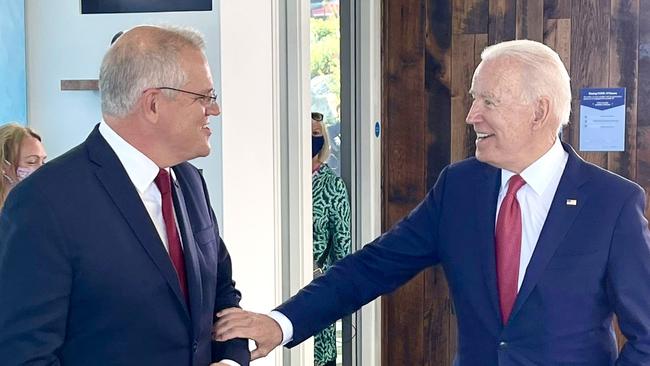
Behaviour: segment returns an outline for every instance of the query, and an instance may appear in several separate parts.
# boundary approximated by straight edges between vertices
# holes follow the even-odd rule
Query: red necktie
[[[497,275],[499,298],[503,323],[506,324],[512,310],[518,290],[518,279],[521,248],[522,232],[522,227],[521,210],[516,196],[517,192],[526,183],[519,175],[515,175],[510,178],[507,192],[499,210],[495,234]]]
[[[173,265],[176,271],[181,289],[186,300],[188,300],[188,296],[184,258],[179,235],[176,225],[173,207],[171,185],[171,178],[169,173],[164,168],[160,170],[154,181],[160,191],[162,200],[162,211],[168,239],[168,251]]]

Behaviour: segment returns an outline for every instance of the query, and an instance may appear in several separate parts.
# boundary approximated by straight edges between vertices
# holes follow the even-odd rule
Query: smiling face
[[[476,69],[472,83],[471,93],[474,100],[466,119],[467,123],[472,125],[477,136],[476,141],[476,158],[481,161],[497,167],[519,173],[533,162],[552,146],[547,139],[540,138],[540,125],[536,120],[534,103],[526,102],[523,95],[525,85],[523,67],[515,62],[503,58],[490,60],[482,62]]]
[[[165,150],[165,154],[172,165],[198,157],[208,156],[211,148],[209,138],[212,132],[208,126],[210,116],[217,116],[221,112],[218,103],[211,104],[209,99],[183,92],[172,91],[172,98],[161,94],[160,113],[160,120],[157,127],[159,138]],[[182,67],[187,77],[187,82],[179,88],[190,92],[209,96],[213,91],[213,82],[208,63],[201,51],[188,48],[180,53]]]

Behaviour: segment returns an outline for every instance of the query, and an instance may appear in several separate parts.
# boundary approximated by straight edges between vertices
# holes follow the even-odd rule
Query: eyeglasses
[[[196,96],[195,101],[199,100],[198,101],[205,107],[217,105],[217,96],[213,91],[208,95],[193,92],[175,88],[169,87],[158,87],[153,89],[164,90],[170,90],[184,93]]]
[[[324,121],[323,120],[324,117],[322,113],[316,112],[311,112],[311,119],[318,122]]]

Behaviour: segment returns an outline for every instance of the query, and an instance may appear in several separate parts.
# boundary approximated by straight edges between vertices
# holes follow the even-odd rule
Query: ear
[[[533,108],[534,108],[533,115],[533,129],[539,129],[545,126],[549,122],[550,116],[550,100],[547,96],[542,96],[534,103]]]
[[[150,122],[156,124],[160,116],[159,111],[161,94],[159,90],[155,89],[147,89],[143,94],[140,99],[140,110],[146,120]]]

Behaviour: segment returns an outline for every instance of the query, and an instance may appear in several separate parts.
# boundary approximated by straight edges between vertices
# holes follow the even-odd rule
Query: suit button
[[[196,341],[194,341],[192,345],[193,354],[194,353],[196,353],[198,348],[198,342]]]
[[[507,348],[508,344],[508,343],[504,341],[500,341],[498,347],[500,348],[498,349],[503,349]]]

